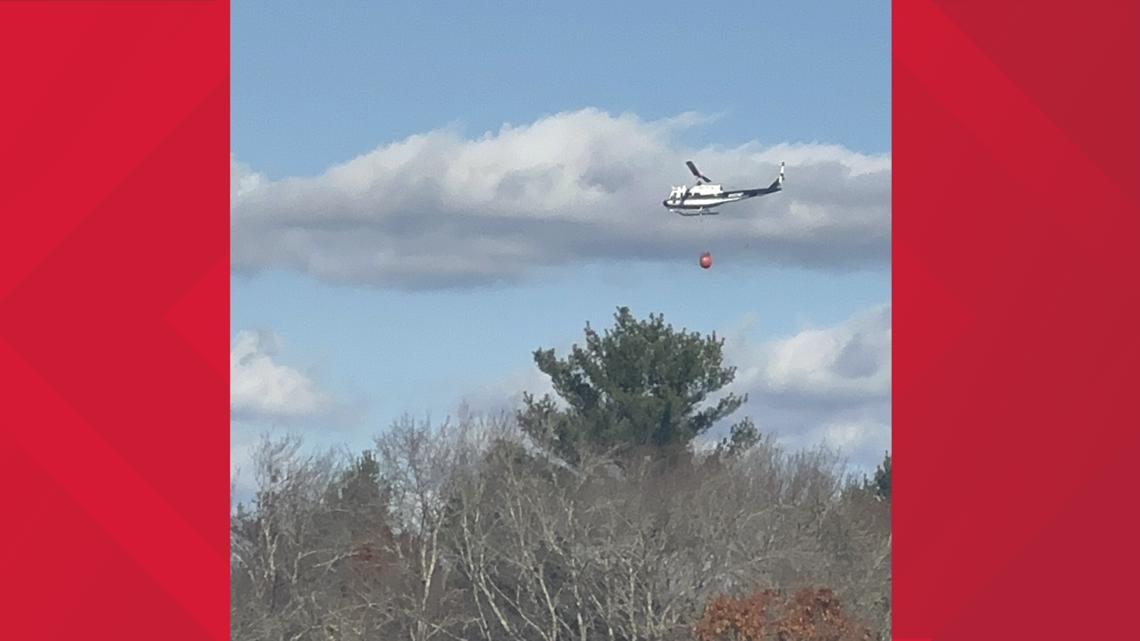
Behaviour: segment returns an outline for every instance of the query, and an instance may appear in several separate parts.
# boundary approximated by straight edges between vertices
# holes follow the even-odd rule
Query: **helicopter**
[[[781,191],[784,180],[784,163],[780,162],[780,170],[777,179],[765,188],[725,190],[720,184],[714,184],[698,170],[691,160],[685,162],[691,172],[697,179],[696,184],[691,186],[674,186],[667,199],[662,204],[671,211],[683,216],[718,215],[715,207]]]

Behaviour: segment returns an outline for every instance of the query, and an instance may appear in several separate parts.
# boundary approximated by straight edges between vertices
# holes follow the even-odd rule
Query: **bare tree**
[[[337,518],[336,482],[343,479],[346,469],[340,456],[331,453],[302,456],[300,438],[290,437],[278,440],[264,439],[255,455],[257,491],[254,513],[235,513],[231,526],[232,638],[299,641],[311,639],[364,639],[381,626],[385,609],[381,599],[367,588],[371,581],[347,582],[362,551],[351,540],[351,525],[362,516],[356,513],[353,519]]]
[[[404,634],[411,641],[429,641],[440,637],[463,639],[463,631],[472,623],[473,617],[468,610],[468,587],[457,580],[454,559],[449,558],[447,540],[451,512],[459,478],[475,464],[491,426],[463,413],[457,422],[446,421],[438,426],[404,417],[375,440],[383,480],[391,495],[391,504],[399,528],[390,548],[395,557],[401,560],[405,590],[396,600]]]
[[[437,426],[404,418],[376,439],[375,450],[350,460],[328,455],[302,457],[295,441],[266,442],[258,455],[259,491],[254,511],[234,518],[234,639],[370,639],[522,641],[671,641],[690,638],[708,603],[718,595],[772,588],[800,591],[826,584],[848,614],[888,639],[890,610],[890,503],[844,480],[842,461],[824,449],[789,455],[765,438],[743,451],[660,457],[581,453],[571,467],[534,447],[513,422],[465,417]]]

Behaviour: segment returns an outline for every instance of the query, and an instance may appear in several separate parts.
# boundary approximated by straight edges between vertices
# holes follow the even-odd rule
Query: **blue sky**
[[[695,140],[733,144],[754,139],[832,142],[870,153],[890,151],[890,3],[885,1],[720,2],[709,5],[689,2],[447,2],[387,3],[345,1],[334,3],[241,1],[232,4],[232,145],[237,156],[270,176],[310,174],[386,142],[458,121],[474,132],[530,121],[543,114],[592,106],[613,112],[632,111],[650,120],[687,111],[726,114],[722,121],[697,133]]]
[[[882,446],[890,415],[879,387],[843,377],[832,352],[854,353],[889,330],[890,2],[554,3],[524,2],[319,3],[242,1],[232,4],[232,154],[235,176],[252,176],[248,193],[235,201],[232,336],[257,329],[277,341],[250,348],[266,367],[245,369],[245,409],[234,416],[235,459],[255,432],[286,424],[319,441],[361,443],[402,412],[442,414],[483,385],[494,393],[526,378],[532,349],[578,341],[585,321],[605,327],[618,304],[639,313],[662,312],[673,324],[703,331],[734,332],[733,355],[761,392],[753,410],[761,427],[806,436],[847,433],[857,459]],[[670,186],[689,180],[681,159],[688,153],[700,154],[702,171],[727,184],[769,182],[777,154],[789,161],[789,188],[767,204],[727,206],[716,220],[677,220],[659,205]],[[512,209],[493,199],[470,205],[460,198],[392,203],[392,189],[481,189],[481,176],[494,174],[498,184],[517,179],[541,213]],[[251,395],[270,391],[275,382],[329,397],[342,411],[333,415],[297,405],[289,422]],[[582,194],[555,191],[596,169],[604,182],[624,175],[632,187],[608,187],[619,207],[582,206]],[[865,403],[791,392],[814,380],[843,397],[870,388]],[[690,112],[712,117],[660,133],[654,124]],[[710,247],[717,261],[712,271],[698,270],[695,259]],[[863,327],[858,315],[886,305],[886,316]],[[500,145],[485,153],[473,143],[488,133]],[[442,131],[424,142],[388,147],[415,136]],[[868,356],[889,374],[889,353]]]

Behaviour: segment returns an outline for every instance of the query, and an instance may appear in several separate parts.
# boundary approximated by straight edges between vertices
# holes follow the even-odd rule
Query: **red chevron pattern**
[[[1128,468],[1140,456],[1139,413],[1131,399],[1136,390],[1140,296],[1134,282],[1140,233],[1137,190],[1140,47],[1135,37],[1140,15],[1136,3],[1097,1],[1080,5],[910,0],[894,4],[894,443],[894,632],[898,637],[952,640],[1118,638],[1140,566],[1140,528],[1130,507],[1135,481]]]
[[[4,437],[0,470],[8,509],[1,541],[4,583],[11,588],[2,603],[5,639],[228,639],[228,369],[228,214],[229,8],[226,2],[0,3],[0,56],[3,60],[4,116],[0,121],[0,206],[5,224],[0,243],[0,368],[6,381],[0,420]]]

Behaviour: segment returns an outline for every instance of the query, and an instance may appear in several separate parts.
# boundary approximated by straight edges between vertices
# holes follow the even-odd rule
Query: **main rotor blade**
[[[692,161],[686,161],[686,164],[690,170],[693,175],[707,182],[711,182],[711,180],[706,177],[699,172],[695,165]]]

